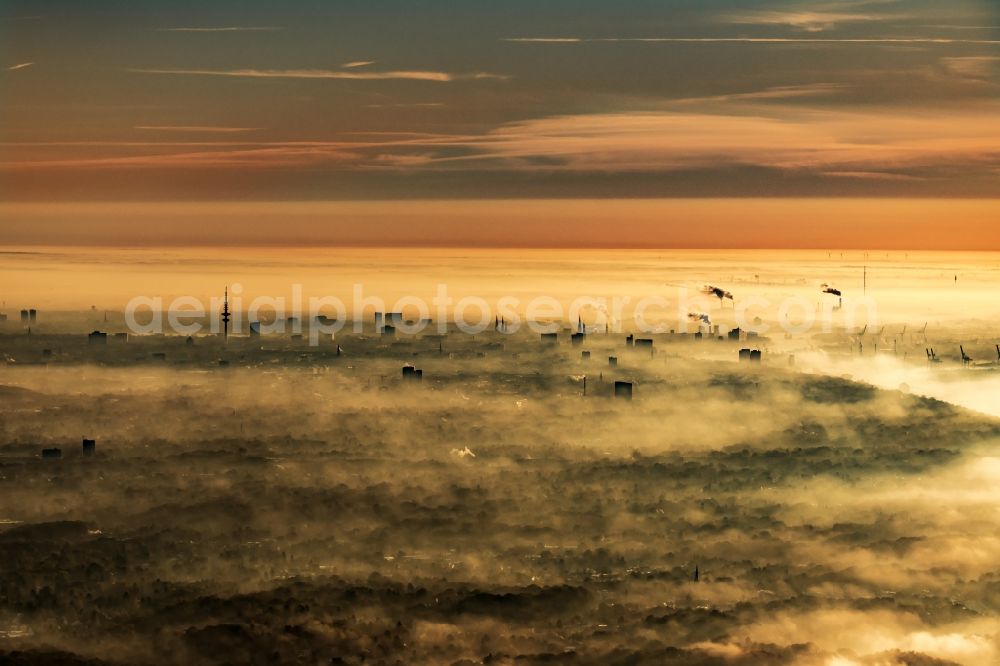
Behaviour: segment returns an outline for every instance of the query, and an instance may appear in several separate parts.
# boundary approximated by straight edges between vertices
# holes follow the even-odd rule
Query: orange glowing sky
[[[202,3],[41,0],[0,5],[0,243],[177,244],[292,244],[649,247],[827,247],[1000,249],[1000,82],[1000,10],[994,2],[975,0],[759,0],[599,2],[595,0],[424,2],[222,2]]]

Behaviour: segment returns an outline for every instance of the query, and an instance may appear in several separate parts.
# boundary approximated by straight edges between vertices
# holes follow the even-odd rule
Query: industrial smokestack
[[[841,290],[834,287],[825,283],[821,285],[822,291],[824,293],[830,294],[839,297],[843,296]]]
[[[710,316],[706,313],[697,313],[691,312],[687,315],[689,319],[696,322],[700,325],[704,325],[711,329],[712,323]]]
[[[715,296],[720,300],[720,304],[723,299],[734,300],[733,294],[730,292],[720,288],[710,285],[705,285],[702,289],[702,293]]]

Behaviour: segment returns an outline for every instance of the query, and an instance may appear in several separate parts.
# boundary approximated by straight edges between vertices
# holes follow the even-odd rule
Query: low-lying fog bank
[[[229,367],[84,364],[0,367],[0,659],[16,663],[454,663],[566,662],[677,664],[983,664],[1000,662],[1000,541],[995,533],[1000,492],[1000,421],[920,394],[886,389],[810,372],[826,361],[798,354],[797,366],[738,364],[693,353],[623,354],[613,369],[599,345],[588,363],[569,345],[546,351],[533,339],[466,354],[415,354],[397,347],[319,361],[288,351],[283,361],[235,362]],[[610,398],[615,379],[634,382],[633,400]],[[404,361],[423,369],[423,381],[404,381],[399,372]],[[81,438],[96,438],[96,455],[83,456]],[[62,448],[59,459],[41,458],[42,448]],[[874,380],[854,367],[837,373]]]

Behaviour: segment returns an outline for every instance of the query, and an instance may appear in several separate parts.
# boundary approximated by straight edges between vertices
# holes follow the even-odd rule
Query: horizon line
[[[58,249],[75,249],[150,250],[166,248],[175,249],[260,249],[305,250],[328,249],[385,251],[390,250],[445,250],[452,251],[475,250],[600,251],[683,252],[825,252],[938,254],[961,253],[1000,254],[1000,247],[993,249],[934,249],[891,247],[825,247],[811,246],[789,247],[756,246],[734,247],[629,245],[624,244],[604,245],[477,244],[456,244],[452,245],[411,243],[405,244],[334,243],[306,241],[292,243],[260,241],[233,243],[180,243],[170,242],[150,244],[116,244],[89,242],[41,244],[11,244],[0,242],[0,256],[7,254],[31,254],[23,250],[35,248]]]

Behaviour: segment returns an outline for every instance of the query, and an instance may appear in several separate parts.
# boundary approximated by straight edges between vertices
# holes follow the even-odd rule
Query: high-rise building
[[[631,400],[633,395],[633,383],[624,381],[615,381],[614,386],[614,397],[629,400]]]

